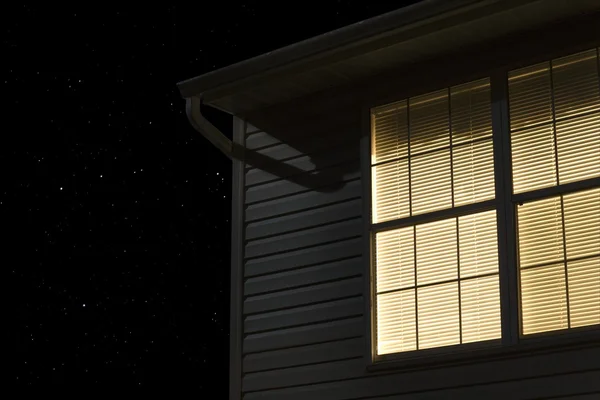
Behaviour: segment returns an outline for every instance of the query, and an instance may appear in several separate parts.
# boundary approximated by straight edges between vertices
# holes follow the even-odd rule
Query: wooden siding
[[[600,397],[600,345],[583,348],[558,349],[550,352],[474,361],[465,364],[400,371],[368,372],[364,358],[365,338],[363,262],[362,257],[362,193],[359,163],[359,141],[360,121],[351,116],[360,115],[360,109],[355,108],[298,128],[302,135],[271,134],[251,125],[247,126],[246,143],[251,150],[296,168],[307,178],[329,170],[325,180],[316,180],[314,186],[298,183],[289,175],[265,171],[258,165],[247,165],[245,171],[245,247],[244,251],[242,392],[244,400],[438,399],[442,398],[473,399],[510,399],[559,398],[588,399]]]

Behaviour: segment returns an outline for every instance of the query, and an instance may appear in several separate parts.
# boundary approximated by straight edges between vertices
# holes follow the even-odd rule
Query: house
[[[596,0],[486,0],[429,0],[179,83],[191,124],[233,161],[233,189],[230,399],[258,400],[425,399],[469,399],[600,398],[600,47],[600,2]],[[205,105],[234,115],[234,136],[231,142],[202,115]]]

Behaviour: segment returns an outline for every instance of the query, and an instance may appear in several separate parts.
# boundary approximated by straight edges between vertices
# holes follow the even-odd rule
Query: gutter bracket
[[[239,158],[239,156],[234,156],[234,145],[232,141],[226,137],[223,133],[204,117],[201,111],[201,108],[203,104],[203,97],[201,93],[199,96],[194,96],[186,98],[186,114],[189,121],[193,128],[212,143],[216,147],[230,159]]]

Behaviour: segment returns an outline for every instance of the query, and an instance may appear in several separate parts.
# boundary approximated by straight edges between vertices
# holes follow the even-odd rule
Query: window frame
[[[480,358],[517,357],[529,352],[546,351],[555,347],[586,346],[600,339],[600,326],[596,325],[527,335],[522,335],[519,271],[518,267],[517,230],[516,210],[519,203],[593,187],[600,186],[600,177],[517,194],[513,194],[512,167],[508,97],[508,74],[511,70],[586,50],[594,47],[598,50],[600,43],[593,41],[591,45],[581,43],[516,59],[484,73],[474,67],[473,71],[448,69],[436,79],[428,79],[426,85],[403,88],[398,94],[382,96],[378,95],[363,99],[361,107],[361,132],[360,145],[363,205],[363,243],[365,287],[365,357],[367,370],[376,371],[383,369],[412,369],[434,364],[441,365]],[[493,153],[496,198],[479,203],[402,218],[406,225],[448,218],[496,208],[498,238],[501,322],[501,339],[382,355],[376,355],[376,301],[373,237],[375,226],[377,230],[400,226],[396,220],[371,224],[372,199],[371,174],[371,108],[473,81],[484,78],[490,78]]]

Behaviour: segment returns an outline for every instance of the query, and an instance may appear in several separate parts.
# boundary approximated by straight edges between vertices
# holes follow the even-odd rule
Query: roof
[[[348,26],[205,74],[179,83],[178,87],[183,98],[188,98],[201,95],[204,103],[235,115],[241,115],[326,89],[345,84],[399,67],[438,56],[447,52],[493,39],[524,29],[546,24],[573,16],[596,11],[600,8],[598,0],[574,0],[566,1],[544,0],[425,0],[419,3]]]

